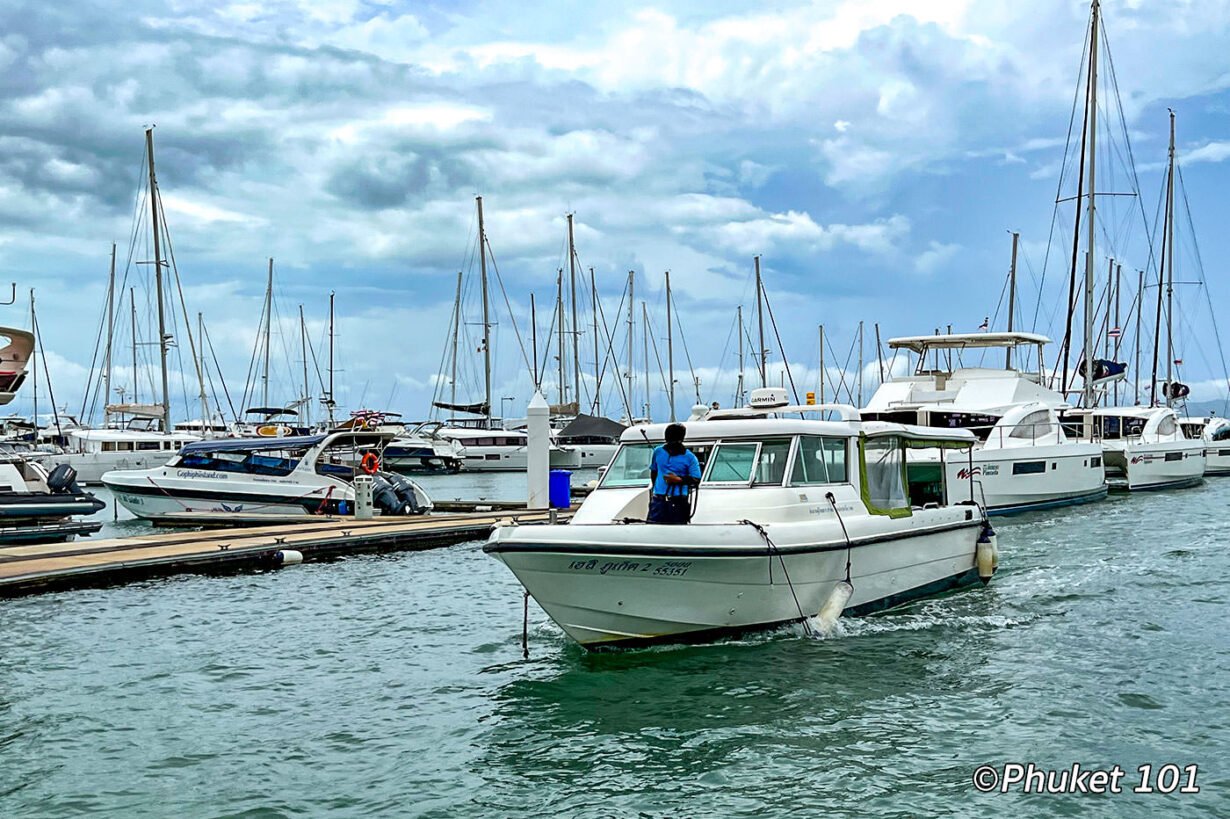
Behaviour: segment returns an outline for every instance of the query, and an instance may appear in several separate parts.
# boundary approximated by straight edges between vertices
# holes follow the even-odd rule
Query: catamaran
[[[423,514],[433,507],[425,491],[410,479],[369,466],[366,470],[361,464],[378,462],[379,453],[392,437],[388,432],[336,432],[287,438],[223,439],[200,441],[186,445],[167,464],[151,469],[106,472],[102,480],[122,505],[141,518],[157,520],[176,513],[205,512],[296,515],[353,513],[355,497],[354,478],[362,470],[374,476],[374,504],[386,515]]]
[[[1186,437],[1192,439],[1200,439],[1205,442],[1206,462],[1205,476],[1223,476],[1230,475],[1230,419],[1215,415],[1202,418],[1180,418],[1180,425]]]
[[[1102,447],[1095,441],[1068,436],[1057,413],[1070,408],[1061,395],[1045,386],[1042,373],[1043,349],[1051,340],[1045,336],[1021,331],[894,338],[888,341],[889,348],[917,354],[917,364],[913,375],[892,378],[882,383],[861,413],[862,419],[889,421],[947,429],[968,428],[978,439],[971,465],[951,461],[946,464],[950,486],[966,487],[973,478],[974,499],[994,515],[1098,500],[1106,496]],[[1013,364],[1032,360],[1038,366],[1036,371],[1017,370]],[[1003,357],[1004,367],[991,366],[986,357]],[[931,456],[913,452],[910,458],[918,460]]]
[[[496,528],[483,550],[506,564],[532,597],[571,638],[588,648],[662,641],[685,641],[810,619],[823,610],[830,615],[869,613],[991,576],[995,551],[981,507],[961,500],[944,467],[949,457],[966,461],[977,439],[967,430],[860,421],[856,409],[847,405],[790,406],[783,389],[754,390],[749,408],[726,410],[698,409],[687,423],[687,445],[704,464],[689,526],[646,524],[650,490],[649,465],[652,451],[664,438],[665,424],[632,427],[622,435],[620,448],[600,482],[567,526],[508,526]],[[935,463],[906,458],[908,452],[918,449],[938,451]],[[829,421],[791,416],[820,411],[835,412],[841,420]]]

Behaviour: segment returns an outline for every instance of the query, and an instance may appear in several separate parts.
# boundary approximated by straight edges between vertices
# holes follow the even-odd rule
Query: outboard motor
[[[398,515],[403,514],[402,508],[405,504],[399,497],[397,491],[385,477],[379,474],[371,475],[373,482],[373,503],[386,515]]]
[[[386,473],[381,476],[392,486],[403,504],[400,514],[409,515],[423,515],[431,509],[431,504],[424,493],[415,482],[404,476],[393,473]]]
[[[70,464],[60,463],[48,475],[46,482],[50,490],[54,493],[60,494],[64,493],[81,494],[81,489],[76,483],[77,472]]]

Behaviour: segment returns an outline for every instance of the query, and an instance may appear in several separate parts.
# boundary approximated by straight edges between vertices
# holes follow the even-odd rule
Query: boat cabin
[[[711,522],[747,517],[752,509],[759,509],[759,520],[775,513],[785,520],[809,514],[807,507],[825,499],[827,491],[848,502],[860,500],[867,514],[908,517],[917,509],[949,505],[946,462],[954,457],[967,461],[977,439],[969,432],[858,420],[856,408],[845,405],[785,406],[710,411],[686,422],[686,445],[702,465],[695,520]],[[630,428],[623,434],[619,448],[593,494],[580,511],[576,522],[591,522],[601,508],[615,520],[647,511],[652,451],[664,440],[665,423]],[[622,490],[626,504],[603,502],[605,490]],[[911,450],[926,450],[936,454],[934,458],[906,457]],[[839,414],[839,420],[821,420],[820,414]],[[639,489],[634,499],[627,493]]]
[[[384,433],[361,432],[321,434],[283,438],[207,440],[186,444],[168,464],[168,468],[217,472],[226,472],[273,477],[285,477],[298,470],[306,470],[351,481],[363,456],[369,452],[380,453],[392,435]]]

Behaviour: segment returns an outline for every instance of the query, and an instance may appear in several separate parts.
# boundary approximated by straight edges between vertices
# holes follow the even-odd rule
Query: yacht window
[[[1050,412],[1043,410],[1028,414],[1018,422],[1009,435],[1011,439],[1026,440],[1031,440],[1048,435],[1052,430],[1052,425],[1050,419]]]
[[[160,449],[160,443],[157,441],[141,441],[137,443],[137,449],[140,451],[155,451]]]
[[[846,457],[846,439],[814,436],[802,436],[799,440],[799,447],[793,467],[791,479],[792,485],[811,485],[847,482]]]
[[[756,443],[722,443],[716,447],[710,461],[708,473],[704,479],[704,483],[739,484],[748,484],[751,480],[760,444]]]
[[[115,451],[131,451],[135,448],[132,442],[121,442],[123,441],[115,443]]]
[[[1211,440],[1220,442],[1230,439],[1230,425],[1222,426],[1215,430],[1211,435]]]
[[[102,442],[101,451],[106,452],[111,452],[116,451],[117,448],[115,442]]]
[[[650,462],[653,448],[649,443],[621,446],[605,473],[601,484],[602,488],[637,487],[648,486],[650,482]]]
[[[1186,423],[1181,425],[1184,436],[1189,439],[1202,439],[1205,426],[1201,423]]]
[[[895,436],[879,436],[861,439],[862,471],[862,497],[870,513],[898,517],[909,516],[911,512],[905,484],[905,460],[902,440]]]
[[[767,440],[762,443],[755,473],[754,485],[781,485],[785,477],[787,460],[792,442],[789,438],[780,440]]]
[[[1175,434],[1176,430],[1176,423],[1174,417],[1168,415],[1159,422],[1158,431],[1159,435],[1167,436]]]

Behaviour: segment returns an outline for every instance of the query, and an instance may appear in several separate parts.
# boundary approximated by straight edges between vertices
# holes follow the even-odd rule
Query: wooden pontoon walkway
[[[428,549],[486,537],[493,524],[510,519],[525,523],[548,523],[550,512],[521,510],[462,514],[442,514],[419,517],[388,517],[362,521],[351,518],[337,518],[236,529],[182,532],[157,532],[143,536],[42,545],[0,547],[0,598],[75,587],[104,585],[187,572],[220,572],[277,567],[281,550],[297,550],[307,561],[368,552]],[[571,514],[561,510],[557,519],[563,521]]]

